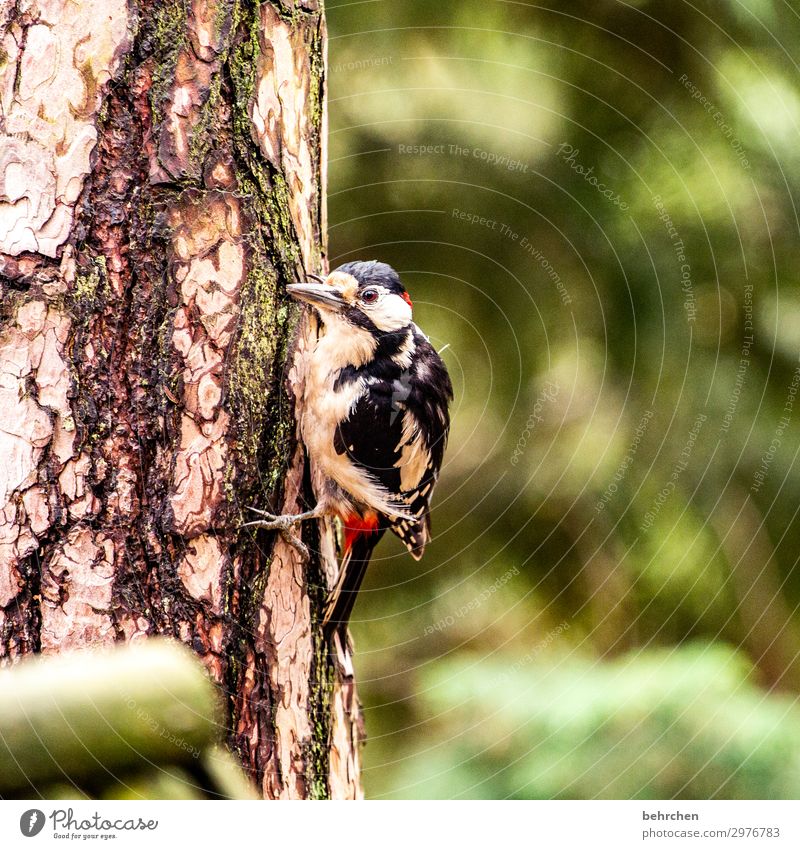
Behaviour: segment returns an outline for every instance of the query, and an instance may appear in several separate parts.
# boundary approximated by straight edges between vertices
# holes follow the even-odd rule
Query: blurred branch
[[[48,785],[67,784],[60,794],[69,794],[69,786],[92,795],[104,795],[103,788],[117,783],[127,789],[126,776],[151,775],[147,782],[131,781],[148,791],[166,783],[173,789],[159,791],[172,798],[217,795],[237,798],[248,797],[248,782],[229,755],[214,747],[223,727],[220,695],[193,654],[176,642],[153,638],[134,646],[95,651],[87,650],[62,655],[32,658],[0,673],[0,792],[3,796],[39,794]]]

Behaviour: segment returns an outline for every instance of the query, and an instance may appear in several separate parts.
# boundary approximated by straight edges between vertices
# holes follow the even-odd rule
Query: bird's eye
[[[369,304],[373,304],[377,301],[379,297],[379,293],[377,289],[369,288],[365,289],[361,295],[361,299],[363,303]]]

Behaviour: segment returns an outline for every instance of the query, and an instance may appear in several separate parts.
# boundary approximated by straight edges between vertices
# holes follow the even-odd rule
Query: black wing
[[[407,519],[390,518],[390,526],[418,560],[429,537],[429,501],[442,463],[449,425],[448,405],[452,397],[452,387],[444,363],[425,337],[414,331],[415,355],[410,368],[387,371],[385,361],[381,367],[381,374],[364,371],[365,390],[355,403],[348,418],[339,425],[334,440],[336,453],[345,453],[393,496],[396,502],[408,515]]]

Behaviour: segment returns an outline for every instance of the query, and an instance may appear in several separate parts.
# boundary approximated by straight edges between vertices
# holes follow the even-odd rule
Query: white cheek
[[[392,294],[383,297],[379,303],[370,309],[368,314],[373,322],[380,330],[387,331],[397,330],[407,326],[411,322],[412,312],[411,308],[405,300],[398,295]]]

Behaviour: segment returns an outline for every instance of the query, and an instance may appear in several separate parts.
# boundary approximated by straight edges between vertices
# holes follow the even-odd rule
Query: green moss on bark
[[[239,3],[237,7],[238,32],[227,62],[227,72],[231,83],[233,144],[238,167],[237,177],[247,216],[251,222],[247,279],[241,294],[238,342],[228,382],[231,404],[240,430],[236,447],[239,457],[238,466],[246,482],[256,483],[268,500],[275,498],[286,471],[294,432],[294,416],[281,385],[281,369],[287,358],[289,341],[296,321],[297,309],[289,305],[283,293],[283,284],[294,278],[299,261],[299,249],[295,241],[289,209],[289,195],[284,178],[262,159],[251,130],[250,109],[255,96],[260,52],[258,3]]]
[[[95,311],[101,297],[106,298],[109,291],[107,273],[106,258],[102,254],[93,259],[88,269],[83,270],[76,273],[75,283],[71,295],[71,300],[73,307],[73,315],[84,317]]]
[[[217,74],[212,78],[208,96],[202,107],[197,125],[192,129],[189,150],[190,165],[195,173],[202,174],[202,168],[206,157],[209,151],[213,146],[213,141],[217,131],[219,118],[218,114],[222,79],[221,75]]]
[[[330,799],[330,790],[328,780],[330,768],[330,740],[331,712],[330,699],[334,684],[334,671],[330,660],[327,642],[323,636],[321,627],[312,628],[314,635],[314,653],[311,677],[310,710],[312,737],[306,749],[305,755],[307,774],[308,798],[313,799]]]
[[[290,210],[290,192],[283,175],[264,159],[253,136],[250,112],[256,91],[260,51],[259,31],[260,19],[258,3],[237,3],[238,33],[226,65],[231,84],[233,144],[238,166],[238,183],[254,225],[251,239],[248,276],[242,295],[239,342],[229,381],[231,401],[240,425],[239,462],[267,497],[275,499],[286,473],[290,449],[294,442],[295,417],[282,386],[282,366],[286,365],[299,311],[283,294],[283,285],[294,280],[302,268]],[[328,646],[317,623],[312,623],[314,654],[311,675],[310,706],[312,737],[304,751],[309,798],[329,798],[330,698],[334,681]],[[314,133],[321,134],[323,83],[322,35],[318,26],[311,50],[312,74],[312,113]],[[306,578],[313,612],[321,610],[324,599],[324,579],[313,563]],[[296,23],[299,16],[308,12],[281,10],[282,17]]]
[[[186,43],[187,17],[186,0],[169,0],[156,6],[151,37],[155,63],[149,95],[149,99],[155,130],[167,111],[162,106],[169,95],[169,90],[174,79],[174,74],[179,53]]]

